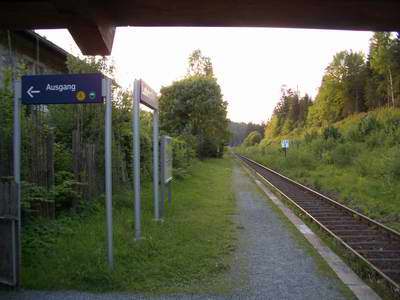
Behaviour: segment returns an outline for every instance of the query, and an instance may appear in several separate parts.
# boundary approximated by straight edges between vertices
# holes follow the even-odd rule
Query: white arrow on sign
[[[40,90],[32,90],[35,88],[32,86],[27,90],[27,94],[32,98],[35,96],[32,94],[40,93]]]

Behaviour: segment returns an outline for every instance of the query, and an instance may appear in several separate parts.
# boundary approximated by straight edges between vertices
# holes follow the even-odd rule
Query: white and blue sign
[[[22,76],[21,80],[22,84],[21,99],[23,104],[29,104],[33,105],[40,104],[79,104],[102,103],[104,98],[102,94],[102,84],[103,74],[72,74],[70,75],[36,75]]]
[[[282,140],[281,143],[281,147],[287,149],[289,148],[289,140]]]

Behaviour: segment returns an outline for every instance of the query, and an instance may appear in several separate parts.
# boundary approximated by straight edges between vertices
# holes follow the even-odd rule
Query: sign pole
[[[161,204],[160,202],[161,210],[161,217],[165,216],[164,215],[165,203],[164,204],[165,198],[165,175],[164,177],[165,172],[165,168],[164,164],[165,158],[165,145],[163,141],[163,137],[161,138],[160,149],[160,158],[162,163],[161,164],[161,179],[160,183],[161,193]]]
[[[114,267],[113,258],[113,235],[112,212],[112,149],[112,103],[111,80],[109,79],[103,79],[103,84],[105,87],[106,108],[105,115],[105,175],[106,205],[107,234],[107,253],[109,267],[112,271]]]
[[[160,220],[159,205],[159,114],[157,109],[155,109],[153,115],[153,193],[154,213],[154,217],[156,221]]]
[[[171,179],[168,183],[168,203],[170,207],[172,203],[172,181]]]
[[[133,115],[132,117],[133,127],[133,169],[134,191],[135,229],[135,239],[140,241],[141,237],[141,214],[140,183],[140,108],[141,88],[141,84],[140,80],[135,80],[134,83],[133,107],[132,111]]]
[[[21,105],[20,101],[21,95],[21,81],[17,80],[14,83],[14,104],[13,127],[13,167],[14,179],[17,186],[17,220],[18,224],[17,233],[17,242],[16,253],[14,253],[14,279],[17,287],[20,285],[21,263],[21,188],[20,167],[20,163],[21,155],[20,157],[21,147],[21,122],[20,118],[21,112]]]

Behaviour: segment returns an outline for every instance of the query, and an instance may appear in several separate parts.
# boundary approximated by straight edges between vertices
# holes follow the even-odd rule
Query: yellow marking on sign
[[[83,91],[79,91],[76,93],[76,97],[78,101],[84,101],[86,98],[86,93]]]

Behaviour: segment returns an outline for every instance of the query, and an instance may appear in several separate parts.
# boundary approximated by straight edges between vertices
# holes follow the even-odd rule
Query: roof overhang
[[[74,0],[66,1],[58,0],[42,1],[0,0],[0,28],[7,29],[41,29],[68,28],[83,54],[92,55],[110,55],[116,26],[185,26],[268,27],[303,28],[326,29],[361,30],[388,31],[400,31],[400,1],[396,0],[201,0],[138,0],[134,1],[124,0],[104,1],[82,0]]]

